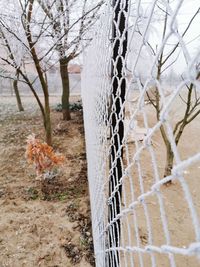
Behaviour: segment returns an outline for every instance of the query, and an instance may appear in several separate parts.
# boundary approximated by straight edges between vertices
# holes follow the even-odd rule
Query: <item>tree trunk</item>
[[[51,122],[50,115],[50,111],[47,111],[46,109],[45,113],[45,117],[42,119],[44,119],[44,123],[46,138],[46,143],[51,146],[52,146],[52,137]]]
[[[60,59],[60,72],[62,83],[62,106],[63,120],[70,120],[71,118],[69,106],[69,98],[70,94],[69,85],[68,65],[69,61],[68,61],[67,57],[63,57],[65,58]]]
[[[41,102],[41,101],[38,96],[33,87],[32,83],[30,83],[30,82],[26,76],[24,76],[24,78],[29,86],[40,108],[42,115],[45,132],[46,138],[46,143],[51,146],[52,144],[52,136],[51,123],[50,110],[49,101],[48,86],[46,81],[46,83],[42,83],[43,89],[45,89],[44,92],[44,96],[45,102],[44,107]]]
[[[44,93],[45,109],[45,129],[46,137],[46,141],[48,145],[52,146],[52,131],[51,122],[50,111],[49,94],[48,85],[47,76],[45,82],[43,80],[43,89]]]
[[[19,112],[24,111],[23,104],[22,106],[21,98],[19,93],[18,84],[18,77],[19,75],[17,70],[16,77],[16,78],[13,82],[13,86],[17,102],[18,110],[21,111]]]
[[[168,149],[167,147],[166,163],[165,168],[164,177],[170,176],[171,175],[172,167],[173,169],[174,154],[170,146]],[[165,185],[168,185],[172,183],[171,179],[170,182],[169,180],[166,184],[165,182]]]
[[[46,138],[46,143],[51,146],[52,146],[52,133],[51,122],[50,111],[49,96],[48,83],[46,79],[45,81],[45,75],[43,72],[41,67],[35,50],[34,47],[32,47],[32,43],[31,43],[30,48],[31,46],[32,48],[31,51],[32,55],[35,65],[39,78],[42,88],[44,96],[44,102],[43,117],[45,130]]]
[[[44,98],[44,108],[42,105],[37,94],[32,86],[33,85],[29,83],[30,89],[31,87],[34,94],[42,112],[42,113],[44,124],[47,144],[51,146],[52,144],[52,138],[51,123],[50,114],[49,97],[48,84],[46,79],[45,81],[45,74],[40,64],[41,60],[40,60],[36,51],[35,44],[35,43],[32,39],[32,34],[30,26],[33,12],[32,13],[33,9],[34,0],[30,0],[28,5],[27,8],[27,15],[25,23],[26,30],[25,32],[26,36],[29,46],[31,55],[35,65],[40,82],[40,83],[42,87]]]

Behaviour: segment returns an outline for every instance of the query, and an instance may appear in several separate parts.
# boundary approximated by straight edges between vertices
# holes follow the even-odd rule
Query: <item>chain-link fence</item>
[[[200,75],[200,43],[198,25],[200,21],[200,1],[169,0],[149,1],[115,0],[106,2],[104,12],[96,29],[94,41],[86,53],[82,78],[82,92],[88,164],[88,170],[92,215],[93,233],[96,262],[96,266],[175,266],[179,267],[194,266],[200,266],[200,226],[199,222],[200,210],[200,188],[199,184],[200,166],[200,145],[199,141],[200,125]]]

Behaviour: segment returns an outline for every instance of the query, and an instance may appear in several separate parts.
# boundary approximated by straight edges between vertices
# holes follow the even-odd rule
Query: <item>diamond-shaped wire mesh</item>
[[[200,210],[200,188],[199,184],[200,166],[200,144],[199,139],[200,123],[200,43],[198,25],[200,21],[200,1],[174,0],[157,0],[151,1],[115,0],[107,2],[100,20],[95,32],[95,37],[84,58],[84,67],[82,77],[82,92],[86,141],[88,165],[88,173],[92,214],[93,235],[96,261],[96,266],[182,266],[200,266],[200,226],[199,222]]]

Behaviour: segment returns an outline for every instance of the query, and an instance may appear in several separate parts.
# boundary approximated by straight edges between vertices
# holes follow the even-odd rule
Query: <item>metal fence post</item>
[[[120,241],[121,227],[120,218],[116,219],[118,214],[120,214],[122,187],[120,181],[123,171],[122,167],[123,153],[122,142],[124,135],[124,109],[123,105],[125,100],[126,84],[126,80],[124,74],[125,65],[124,65],[127,48],[127,22],[128,0],[113,0],[113,20],[112,41],[113,39],[112,48],[113,52],[112,53],[112,88],[110,116],[111,126],[111,143],[110,166],[109,196],[111,200],[109,203],[109,223],[111,223],[109,230],[108,243],[110,249],[108,262],[110,266],[115,267],[120,265],[118,248],[120,245]],[[113,222],[114,217],[115,221]]]

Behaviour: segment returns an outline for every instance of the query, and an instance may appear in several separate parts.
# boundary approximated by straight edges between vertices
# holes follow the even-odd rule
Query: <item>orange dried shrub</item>
[[[47,144],[48,143],[42,142],[37,138],[36,139],[34,134],[27,136],[27,142],[26,151],[25,155],[29,164],[33,164],[35,168],[37,176],[41,176],[39,175],[46,173],[44,172],[50,171],[55,167],[64,163],[64,157],[62,154],[56,153],[54,152],[52,147]]]

